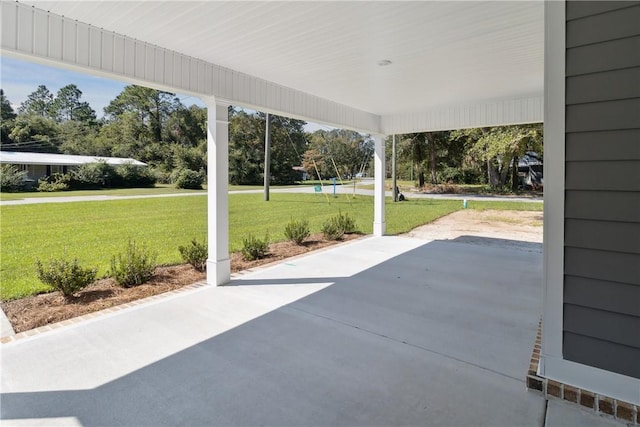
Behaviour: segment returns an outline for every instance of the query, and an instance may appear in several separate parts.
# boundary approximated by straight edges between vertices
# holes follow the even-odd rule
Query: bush
[[[0,164],[0,191],[7,192],[15,192],[23,190],[25,186],[25,180],[27,175],[27,171],[21,171],[15,166],[7,164]]]
[[[425,192],[431,194],[454,194],[461,193],[462,190],[458,186],[451,184],[425,184],[425,186],[421,189]]]
[[[332,217],[325,221],[322,227],[322,232],[325,239],[330,240],[340,240],[344,234],[344,230],[339,222],[338,217]]]
[[[355,220],[347,213],[343,215],[340,210],[336,220],[337,224],[339,228],[341,228],[344,234],[349,234],[357,232],[357,226]]]
[[[174,183],[176,188],[189,189],[202,189],[202,184],[204,183],[205,177],[201,172],[194,171],[189,169],[181,169],[175,174],[174,179]]]
[[[69,184],[71,180],[70,175],[57,174],[51,175],[53,176],[43,178],[38,180],[38,184],[37,191],[42,192],[48,192],[65,191],[70,189]]]
[[[98,162],[83,164],[79,166],[71,171],[71,178],[70,187],[76,189],[98,189],[111,187],[113,183],[118,181],[118,177],[114,167],[103,161]]]
[[[85,269],[80,266],[76,258],[71,262],[64,259],[50,259],[48,265],[43,265],[40,260],[36,260],[37,277],[44,283],[51,286],[62,293],[67,300],[75,293],[79,291],[95,280],[97,269],[93,268],[89,268]]]
[[[150,280],[156,267],[157,253],[150,253],[146,247],[137,245],[134,241],[129,240],[127,248],[124,254],[112,257],[110,274],[115,280],[118,285],[125,287],[137,286]]]
[[[135,165],[131,163],[127,163],[116,166],[115,170],[117,177],[112,186],[126,188],[132,188],[153,187],[157,180],[155,174],[148,167],[144,166]]]
[[[309,224],[307,220],[303,220],[299,221],[291,220],[285,227],[284,233],[286,238],[291,241],[299,245],[310,235]]]
[[[268,253],[269,241],[269,237],[267,233],[262,241],[251,234],[247,239],[243,239],[243,243],[242,254],[244,260],[249,261],[264,258]]]
[[[191,245],[185,246],[180,246],[178,248],[183,260],[191,265],[198,271],[206,271],[206,264],[208,253],[207,243],[199,243],[195,238],[191,241]]]
[[[171,177],[171,173],[157,168],[154,168],[148,167],[149,170],[153,175],[155,177],[156,183],[163,184],[172,184],[173,182],[172,178]]]

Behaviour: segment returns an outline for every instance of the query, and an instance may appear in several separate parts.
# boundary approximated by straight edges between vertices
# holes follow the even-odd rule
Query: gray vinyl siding
[[[566,58],[565,234],[563,340],[563,355],[565,359],[640,379],[640,2],[582,1],[567,1]]]

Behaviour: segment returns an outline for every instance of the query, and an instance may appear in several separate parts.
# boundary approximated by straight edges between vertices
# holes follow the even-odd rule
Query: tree
[[[92,155],[109,156],[110,152],[101,149],[97,141],[100,129],[93,123],[73,120],[69,120],[59,124],[59,129],[60,151],[66,154],[85,155]]]
[[[264,113],[251,113],[238,109],[230,109],[229,139],[229,181],[233,184],[259,184],[263,182],[264,166],[264,149],[266,118]],[[304,129],[305,122],[303,121],[276,116],[271,116],[271,182],[275,184],[286,184],[295,182],[298,177],[293,167],[301,164],[301,155],[306,145]]]
[[[453,132],[455,138],[465,137],[468,141],[470,154],[486,163],[488,183],[494,188],[506,185],[509,178],[509,172],[512,171],[512,188],[516,189],[518,184],[517,175],[518,160],[528,151],[534,151],[541,154],[543,149],[542,130],[542,124],[534,124],[530,125],[504,126],[490,128],[472,129],[467,129]]]
[[[173,155],[173,167],[176,169],[187,169],[204,172],[206,169],[206,156],[207,146],[206,141],[196,147],[177,145],[172,145]]]
[[[193,105],[188,108],[181,107],[172,113],[169,117],[163,130],[164,140],[171,144],[172,157],[165,160],[164,167],[168,171],[172,169],[190,169],[196,171],[206,172],[207,160],[207,109]]]
[[[80,101],[83,92],[74,84],[70,84],[63,87],[58,91],[49,108],[49,112],[50,116],[60,123],[67,121],[71,121],[92,122],[96,120],[96,115],[94,111],[87,102]]]
[[[445,131],[439,131],[435,132],[426,132],[427,148],[429,155],[429,160],[430,180],[431,184],[438,184],[438,176],[437,174],[439,162],[448,152],[447,148],[449,144],[450,136],[449,132]]]
[[[135,111],[122,112],[116,119],[108,122],[101,127],[98,137],[98,146],[102,146],[109,151],[109,155],[119,157],[130,157],[147,162],[149,159],[147,155],[148,149],[157,142],[151,137],[145,124],[139,121],[139,118]]]
[[[291,184],[299,179],[299,175],[293,168],[301,165],[302,160],[301,155],[304,151],[306,147],[306,136],[304,130],[304,126],[306,122],[299,120],[278,116],[271,115],[271,166],[270,170],[271,174],[271,182],[274,184]],[[261,136],[264,135],[265,118],[265,114],[259,113],[260,121],[263,125]]]
[[[229,136],[229,182],[236,185],[247,184],[260,184],[262,180],[264,160],[264,128],[265,123],[258,118],[256,114],[250,114],[243,110],[230,109]],[[259,139],[262,134],[262,140]]]
[[[425,182],[425,162],[429,156],[428,147],[428,142],[426,133],[415,133],[406,135],[401,139],[398,145],[398,153],[399,157],[412,163],[416,172],[418,179],[418,185],[420,188],[424,186]]]
[[[338,176],[352,176],[359,172],[363,165],[368,163],[373,153],[373,141],[368,137],[354,131],[335,129],[330,131],[318,130],[309,136],[309,146],[303,157],[303,166],[310,172],[315,173],[316,166],[323,178]]]
[[[48,118],[33,114],[20,114],[15,118],[13,128],[9,135],[12,142],[9,146],[15,151],[58,152],[59,138],[59,128],[56,122]]]
[[[163,127],[170,115],[181,107],[181,103],[175,96],[175,94],[135,85],[125,86],[125,88],[104,110],[108,121],[113,121],[125,115],[131,120],[137,121],[139,125],[143,125],[146,133],[146,137],[157,142],[162,141],[163,131]]]
[[[0,88],[0,117],[3,121],[15,119],[16,115],[12,107],[10,101],[6,97],[4,91]]]
[[[163,139],[169,142],[176,143],[181,145],[194,147],[200,145],[202,142],[207,140],[207,109],[193,105],[188,108],[181,107],[172,112],[165,123]]]
[[[0,88],[0,144],[6,144],[10,142],[9,135],[13,126],[13,120],[15,119],[16,115],[13,109],[9,100],[5,96],[4,91]]]
[[[44,117],[50,117],[50,111],[54,98],[45,85],[39,85],[37,89],[28,96],[26,101],[22,103],[18,111],[21,114],[32,114]]]

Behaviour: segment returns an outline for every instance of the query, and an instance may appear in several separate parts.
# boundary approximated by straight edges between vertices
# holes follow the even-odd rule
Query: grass
[[[153,195],[154,194],[170,194],[200,192],[204,194],[206,190],[195,190],[177,189],[171,184],[156,184],[156,186],[151,188],[138,188],[116,189],[92,190],[81,190],[54,192],[28,192],[12,193],[0,192],[0,200],[20,200],[28,198],[57,197],[82,196],[106,195],[115,196]]]
[[[400,180],[396,180],[396,184],[402,192],[402,190],[412,189],[416,187],[416,183],[414,181]],[[373,190],[376,184],[365,184],[363,185],[358,185],[358,188],[361,189]],[[385,179],[385,188],[391,189],[392,185],[392,179]]]
[[[203,241],[207,233],[206,198],[200,197],[157,198],[75,203],[17,205],[1,207],[0,240],[0,299],[9,300],[51,290],[37,280],[34,267],[36,259],[47,260],[51,257],[77,258],[84,267],[99,267],[99,275],[106,274],[112,256],[124,251],[129,237],[159,253],[157,262],[165,264],[182,263],[177,246],[187,244],[195,237]],[[229,196],[230,236],[230,251],[241,249],[242,238],[252,234],[261,239],[268,230],[271,242],[284,240],[284,227],[290,219],[308,219],[312,232],[319,232],[323,222],[340,211],[352,215],[362,233],[372,233],[373,198],[362,196],[348,199],[343,197],[327,199],[319,194],[273,193],[270,202],[264,202],[261,194],[234,194]],[[387,234],[398,234],[462,208],[459,200],[422,199],[386,204]],[[501,209],[542,210],[542,203],[495,202],[469,202],[470,209]]]
[[[175,188],[173,184],[156,184],[156,186],[151,188],[106,189],[102,190],[79,190],[55,192],[22,192],[14,193],[0,192],[0,201],[20,200],[30,198],[55,197],[84,196],[93,196],[97,195],[102,196],[132,196],[143,195],[166,194],[191,193],[206,193],[206,184],[203,190],[197,190],[179,189]],[[229,185],[227,190],[232,191],[261,190],[264,188],[263,185]],[[294,188],[300,186],[309,186],[321,183],[317,181],[306,181],[296,184],[279,186],[271,184],[271,188]],[[323,185],[332,185],[331,181],[323,181]],[[340,186],[340,180],[336,183]]]
[[[518,191],[514,192],[508,189],[496,189],[486,184],[452,184],[459,190],[457,194],[486,194],[497,195],[530,194],[532,192],[524,191]],[[413,189],[417,189],[417,183],[413,181],[398,180],[397,184],[401,191],[407,191]],[[361,189],[374,190],[374,184],[367,184],[358,186]],[[390,191],[392,184],[392,179],[385,179],[385,188]],[[539,193],[540,197],[543,193]]]

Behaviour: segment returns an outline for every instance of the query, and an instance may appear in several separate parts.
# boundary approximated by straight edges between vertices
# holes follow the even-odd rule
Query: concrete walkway
[[[538,394],[526,391],[524,381],[539,318],[542,260],[540,251],[446,241],[429,241],[400,237],[370,237],[240,276],[230,286],[198,288],[114,313],[1,345],[2,369],[0,407],[2,425],[203,425],[338,426],[342,425],[501,426],[543,426],[546,401]]]

